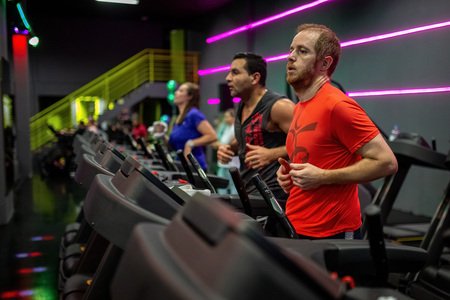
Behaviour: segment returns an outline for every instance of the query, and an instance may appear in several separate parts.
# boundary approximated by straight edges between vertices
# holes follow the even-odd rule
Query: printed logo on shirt
[[[293,161],[299,161],[302,163],[307,163],[309,160],[309,153],[306,148],[302,147],[303,146],[294,145],[294,149],[290,158]],[[315,131],[316,128],[318,123],[314,122],[309,124],[302,127],[297,125],[298,124],[294,124],[294,128],[291,128],[288,133],[288,135],[293,135],[293,138],[302,132],[313,131]],[[292,140],[296,141],[298,139],[292,138]]]
[[[252,117],[250,123],[250,125],[246,127],[245,132],[246,135],[245,138],[246,143],[253,145],[263,146],[264,144],[262,132],[262,114],[260,113],[255,113]]]

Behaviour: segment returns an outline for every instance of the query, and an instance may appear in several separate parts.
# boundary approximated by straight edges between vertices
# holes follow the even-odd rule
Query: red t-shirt
[[[326,82],[313,98],[308,101],[297,104],[294,111],[294,117],[286,141],[286,149],[291,161],[295,163],[309,163],[323,169],[336,169],[345,167],[358,162],[362,158],[354,152],[378,135],[379,131],[360,106],[352,99],[330,84]],[[357,184],[336,184],[332,185],[323,185],[316,189],[305,191],[294,185],[290,192],[286,207],[287,216],[299,234],[315,237],[325,237],[348,231],[353,231],[361,227],[361,218]]]

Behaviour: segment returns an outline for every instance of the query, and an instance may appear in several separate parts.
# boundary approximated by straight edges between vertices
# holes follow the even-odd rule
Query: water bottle
[[[398,125],[394,125],[393,129],[392,129],[390,134],[389,137],[389,141],[391,141],[391,142],[395,140],[398,136],[400,132],[399,127],[398,129]]]

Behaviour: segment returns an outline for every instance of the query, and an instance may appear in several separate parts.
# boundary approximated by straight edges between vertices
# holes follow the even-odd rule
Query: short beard
[[[286,76],[286,79],[289,84],[295,89],[293,90],[304,90],[308,88],[312,85],[314,76],[314,68],[309,68],[303,72],[298,76],[295,78],[289,79],[289,76]]]

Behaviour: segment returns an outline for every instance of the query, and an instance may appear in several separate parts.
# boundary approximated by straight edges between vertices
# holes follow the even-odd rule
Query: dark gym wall
[[[297,25],[304,23],[322,23],[335,30],[342,42],[351,40],[450,20],[450,0],[434,0],[430,1],[412,0],[381,1],[336,0],[255,29],[208,45],[205,42],[202,51],[200,70],[229,64],[234,53],[242,51],[252,51],[262,54],[264,57],[287,53]],[[344,48],[341,59],[333,78],[341,84],[348,91],[427,87],[450,86],[450,62],[447,49],[450,42],[450,27],[424,32],[387,40]],[[394,125],[398,125],[401,131],[418,133],[429,140],[436,138],[438,151],[446,154],[450,147],[449,127],[450,93],[442,94],[424,94],[420,95],[355,98],[363,107],[374,121],[388,134]],[[448,172],[431,170],[424,168],[414,167],[409,174],[401,191],[395,206],[403,210],[431,216],[442,196],[445,187],[449,180]],[[240,1],[243,13],[238,5],[214,20],[206,36],[211,36],[249,23],[251,19],[258,20],[312,1],[251,1]],[[269,63],[267,87],[286,94],[285,71],[285,61]],[[200,77],[202,99],[217,98],[218,85],[224,82],[225,72]],[[218,113],[219,107],[204,104],[203,108],[211,121]]]
[[[34,99],[41,95],[47,95],[64,96],[74,91],[125,60],[147,48],[163,48],[163,28],[157,23],[152,23],[148,21],[101,20],[97,19],[68,18],[62,19],[55,12],[55,17],[33,18],[33,29],[39,34],[41,41],[40,47],[29,49],[31,72],[33,83]]]

